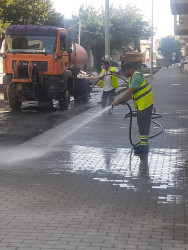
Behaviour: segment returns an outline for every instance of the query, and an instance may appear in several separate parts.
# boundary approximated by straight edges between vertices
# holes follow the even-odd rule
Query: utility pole
[[[79,46],[80,45],[81,31],[81,19],[79,22],[79,30],[78,41]]]
[[[153,0],[152,0],[152,4],[151,17],[151,79],[153,79]]]
[[[105,0],[105,60],[109,61],[110,63],[110,35],[109,20],[109,0]]]

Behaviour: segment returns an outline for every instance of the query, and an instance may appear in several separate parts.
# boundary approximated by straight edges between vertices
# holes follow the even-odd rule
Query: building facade
[[[173,16],[174,14],[174,33],[176,37],[177,35],[181,44],[181,51],[182,55],[187,62],[188,60],[188,0],[170,0],[171,8],[171,12]],[[188,65],[185,65],[185,69],[187,69],[188,71]]]

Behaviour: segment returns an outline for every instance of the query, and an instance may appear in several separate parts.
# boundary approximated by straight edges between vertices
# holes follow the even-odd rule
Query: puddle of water
[[[177,134],[175,135],[180,134],[185,134],[186,133],[187,134],[188,133],[188,129],[180,128],[178,129],[165,129],[165,132],[169,134]]]
[[[60,175],[62,173],[58,172],[53,172],[55,173],[51,172],[47,174],[52,175]]]
[[[81,146],[72,146],[71,148],[69,157],[66,162],[62,160],[61,154],[56,161],[58,170],[67,171],[73,173],[83,174],[87,172],[93,175],[93,179],[100,182],[110,183],[115,186],[119,186],[121,188],[130,189],[136,192],[143,192],[149,193],[153,196],[155,196],[159,203],[175,203],[180,204],[183,200],[182,195],[171,194],[167,197],[166,193],[169,189],[174,190],[180,182],[180,180],[177,181],[176,176],[181,169],[179,164],[183,165],[186,162],[181,159],[181,151],[177,149],[160,149],[150,150],[152,151],[147,158],[140,158],[132,155],[131,151],[129,149],[121,148],[104,150],[106,149]]]
[[[188,112],[188,110],[176,110],[176,113],[181,113],[179,114],[186,113]]]

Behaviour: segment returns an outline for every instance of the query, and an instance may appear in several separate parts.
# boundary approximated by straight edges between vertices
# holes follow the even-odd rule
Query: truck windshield
[[[30,54],[35,53],[54,54],[56,50],[56,36],[40,36],[14,35],[9,35],[7,38],[6,45],[6,49],[7,53],[23,53]]]

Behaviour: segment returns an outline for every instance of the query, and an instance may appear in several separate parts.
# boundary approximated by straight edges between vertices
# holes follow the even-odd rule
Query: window
[[[66,51],[66,36],[63,34],[61,34],[60,37],[60,48],[61,52]]]
[[[7,38],[6,45],[6,49],[8,53],[25,53],[30,54],[35,53],[39,53],[54,54],[56,50],[56,36],[37,36],[31,35],[33,36],[25,35],[9,35]]]

